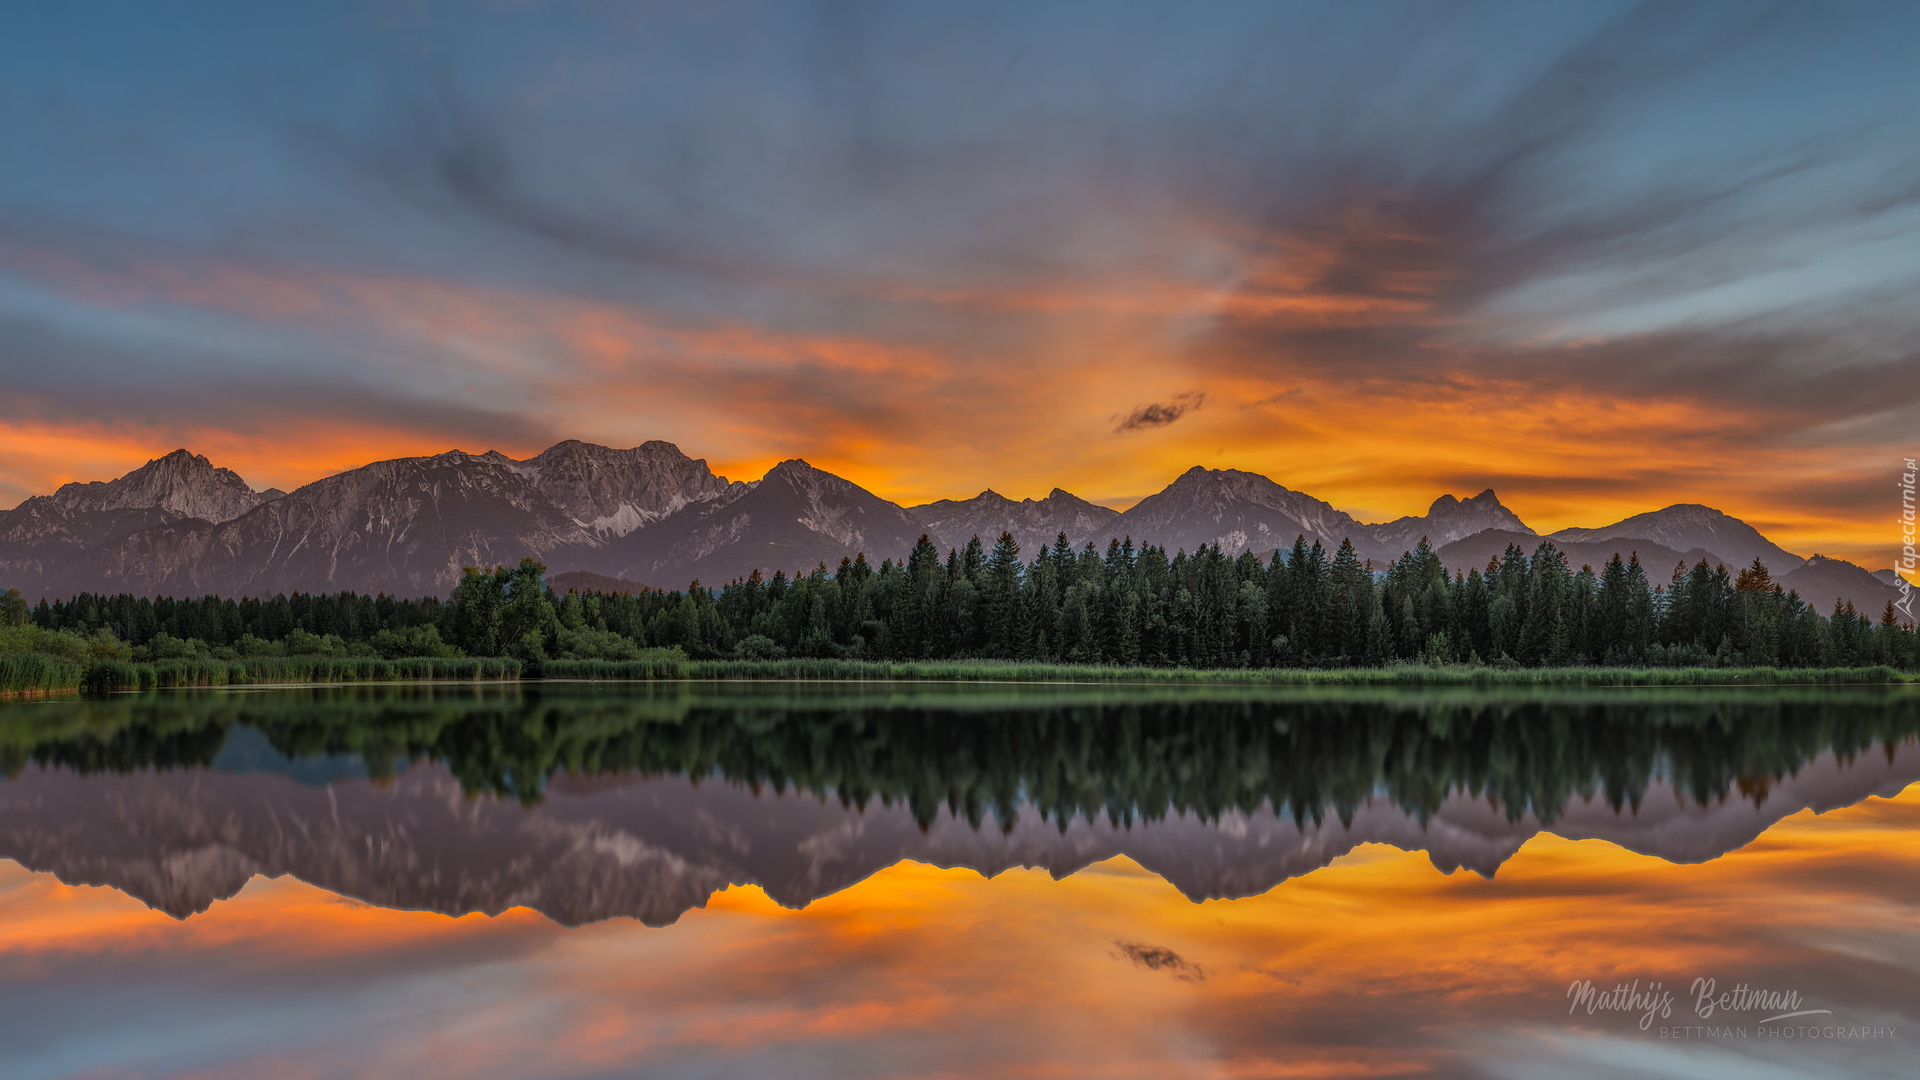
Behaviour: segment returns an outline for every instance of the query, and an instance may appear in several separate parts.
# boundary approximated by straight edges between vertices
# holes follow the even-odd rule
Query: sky
[[[993,490],[1037,498],[1055,486],[1122,508],[1196,465],[1254,470],[1371,521],[1422,512],[1436,496],[1492,489],[1536,530],[1600,524],[1675,502],[1704,502],[1747,520],[1789,549],[1887,567],[1898,553],[1899,469],[1920,443],[1920,6],[1909,4],[1052,4],[387,2],[10,5],[0,27],[0,506],[75,480],[116,476],[179,445],[282,489],[376,459],[457,449],[527,455],[568,437],[622,446],[664,438],[737,480],[798,456],[906,505]]]

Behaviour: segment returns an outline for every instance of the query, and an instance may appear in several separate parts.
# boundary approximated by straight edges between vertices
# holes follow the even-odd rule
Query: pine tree
[[[1023,569],[1017,542],[1010,532],[1002,532],[987,560],[982,579],[981,608],[986,649],[989,655],[1005,658],[1017,658],[1024,655],[1028,634],[1027,606],[1022,602],[1021,590]]]

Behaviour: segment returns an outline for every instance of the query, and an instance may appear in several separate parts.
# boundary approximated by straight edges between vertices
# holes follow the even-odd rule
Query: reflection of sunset
[[[340,899],[291,879],[255,880],[237,897],[181,923],[109,890],[64,885],[11,865],[0,877],[0,995],[85,996],[99,979],[177,1000],[184,1043],[152,1060],[119,1062],[144,1073],[240,1076],[275,1068],[273,1056],[227,1056],[221,1022],[251,1017],[272,1028],[294,1014],[304,1035],[273,1050],[325,1074],[426,1077],[586,1072],[699,1061],[754,1075],[778,1060],[781,1074],[1383,1076],[1469,1071],[1483,1053],[1570,1065],[1621,1044],[1657,1049],[1627,1016],[1568,1017],[1565,990],[1572,980],[1688,982],[1697,975],[1794,988],[1841,1015],[1905,1025],[1920,995],[1908,958],[1920,947],[1907,903],[1920,883],[1920,787],[1894,798],[1785,820],[1743,850],[1703,865],[1673,865],[1598,842],[1537,836],[1492,879],[1437,873],[1424,855],[1372,844],[1258,897],[1196,904],[1123,857],[1058,880],[1020,869],[994,877],[906,862],[796,912],[776,906],[758,887],[732,887],[665,930],[616,919],[568,931],[522,909],[494,919],[384,910]],[[1122,950],[1122,942],[1178,956],[1157,969]],[[1744,1043],[1712,1050],[1735,1055],[1765,1052]],[[180,972],[219,972],[213,983]]]

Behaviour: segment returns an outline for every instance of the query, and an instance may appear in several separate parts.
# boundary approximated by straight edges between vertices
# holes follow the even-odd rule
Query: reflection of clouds
[[[1670,865],[1599,841],[1536,837],[1492,879],[1436,873],[1426,856],[1372,845],[1258,897],[1196,904],[1122,861],[1057,881],[1038,871],[1010,870],[993,879],[906,862],[799,911],[784,910],[756,889],[728,889],[672,927],[653,931],[621,919],[567,931],[523,912],[460,919],[347,905],[293,880],[262,881],[182,924],[107,890],[67,887],[13,868],[0,873],[0,1073],[38,1077],[118,1064],[134,1075],[247,1075],[299,1060],[323,1075],[434,1077],[556,1075],[1202,1075],[1616,1076],[1630,1066],[1649,1076],[1896,1074],[1912,1044],[1661,1044],[1623,1016],[1567,1017],[1564,989],[1572,979],[1689,981],[1695,974],[1796,989],[1840,1018],[1910,1028],[1920,1021],[1920,940],[1909,914],[1920,885],[1920,793],[1781,822],[1748,848],[1701,866]],[[1156,977],[1113,979],[1116,960]]]
[[[1167,974],[1178,980],[1189,982],[1203,982],[1206,978],[1204,967],[1186,959],[1169,948],[1128,941],[1115,941],[1115,946],[1120,955],[1135,965],[1148,971]]]

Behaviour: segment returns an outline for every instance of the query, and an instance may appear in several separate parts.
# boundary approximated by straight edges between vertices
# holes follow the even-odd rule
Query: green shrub
[[[134,659],[148,661],[166,661],[209,656],[209,649],[206,643],[196,638],[183,639],[177,638],[163,631],[155,634],[146,644],[135,648],[133,654]]]
[[[443,639],[437,626],[431,625],[396,629],[385,629],[375,633],[370,642],[373,651],[383,658],[424,657],[455,658],[463,655],[460,650]]]
[[[624,660],[549,660],[542,667],[542,677],[552,679],[618,680],[644,680],[682,678],[687,676],[689,665],[686,655],[677,645],[672,647],[639,649],[636,658]]]
[[[91,693],[103,693],[127,689],[140,689],[142,684],[142,668],[129,662],[114,660],[99,660],[88,667],[82,680],[82,688]]]
[[[630,638],[611,631],[589,628],[571,629],[563,627],[557,633],[557,655],[562,660],[579,660],[635,661],[643,659],[645,650]]]

